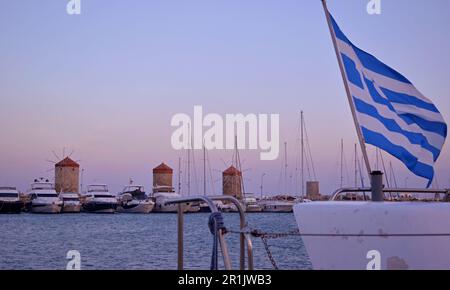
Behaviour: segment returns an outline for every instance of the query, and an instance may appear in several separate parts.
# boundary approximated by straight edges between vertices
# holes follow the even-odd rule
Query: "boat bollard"
[[[373,171],[371,174],[371,183],[372,201],[377,202],[382,202],[384,201],[383,184],[383,173],[380,171]]]

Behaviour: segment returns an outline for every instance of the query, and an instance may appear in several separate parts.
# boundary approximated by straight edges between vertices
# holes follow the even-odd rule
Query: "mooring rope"
[[[213,247],[211,261],[211,265],[210,269],[213,270],[218,270],[218,255],[219,257],[218,248],[218,242],[220,231],[222,230],[226,231],[225,225],[224,224],[223,217],[221,212],[215,212],[210,215],[208,225],[210,231],[213,236]]]

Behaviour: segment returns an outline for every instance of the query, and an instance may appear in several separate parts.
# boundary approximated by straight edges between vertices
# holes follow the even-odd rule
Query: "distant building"
[[[55,188],[58,193],[62,192],[79,193],[79,169],[80,165],[68,157],[55,164]]]
[[[238,199],[242,199],[243,198],[242,189],[242,173],[237,169],[233,166],[232,166],[223,172],[223,194],[225,195],[232,196]]]
[[[315,181],[308,181],[306,184],[306,198],[310,200],[320,200],[321,198],[321,196],[319,186],[319,182]]]
[[[154,168],[153,171],[153,191],[154,193],[159,192],[170,192],[174,191],[173,184],[173,169],[164,163],[161,163],[161,164]]]

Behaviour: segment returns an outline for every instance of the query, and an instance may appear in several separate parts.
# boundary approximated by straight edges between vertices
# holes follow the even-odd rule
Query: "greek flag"
[[[428,180],[428,188],[434,179],[434,171],[433,167],[440,154],[447,135],[447,126],[440,112],[432,102],[418,91],[408,79],[370,54],[356,47],[343,33],[332,16],[329,14],[336,43],[339,57],[341,57],[345,76],[354,105],[358,122],[365,142],[381,149],[397,158],[413,173]]]

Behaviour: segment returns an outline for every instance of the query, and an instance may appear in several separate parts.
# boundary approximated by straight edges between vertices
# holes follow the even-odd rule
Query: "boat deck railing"
[[[253,270],[254,267],[253,262],[253,248],[251,239],[249,234],[244,233],[244,230],[247,226],[245,211],[241,203],[236,198],[229,196],[195,196],[191,197],[173,199],[167,202],[167,204],[177,204],[178,206],[178,262],[178,270],[183,270],[184,266],[184,242],[183,238],[184,234],[184,214],[183,203],[202,202],[208,205],[211,213],[217,213],[219,211],[213,201],[224,201],[233,203],[238,210],[240,218],[240,270],[245,270],[245,246],[247,246],[248,270]],[[218,238],[224,262],[224,266],[226,270],[232,270],[231,262],[225,237],[226,232],[224,230],[220,230]]]
[[[408,194],[413,194],[417,193],[428,194],[445,194],[446,200],[450,200],[450,189],[425,189],[403,188],[382,188],[382,192],[386,194],[396,194],[394,193],[401,194],[399,193]],[[364,199],[367,201],[365,193],[372,193],[372,188],[368,187],[366,188],[342,188],[335,191],[329,200],[336,201],[339,196],[344,193],[364,193]]]

